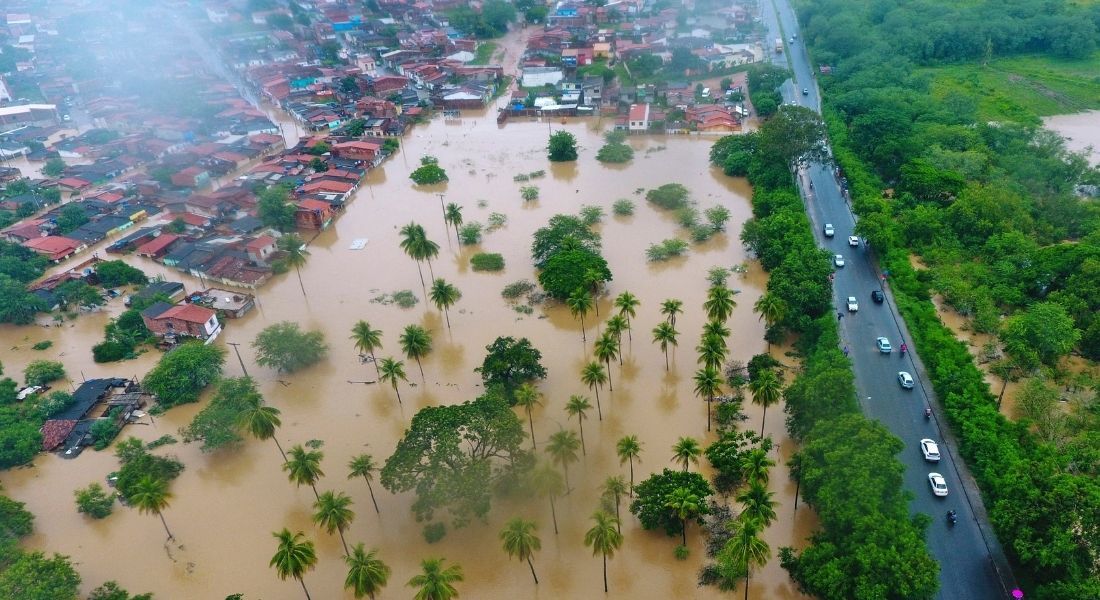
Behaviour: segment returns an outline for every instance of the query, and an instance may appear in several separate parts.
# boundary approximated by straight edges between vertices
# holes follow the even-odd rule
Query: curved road
[[[879,421],[904,442],[905,448],[899,458],[905,467],[904,484],[913,497],[910,512],[928,514],[933,518],[926,537],[931,554],[940,564],[940,590],[936,597],[945,600],[1007,599],[1015,585],[1004,554],[993,533],[975,482],[955,450],[957,446],[938,408],[919,357],[912,349],[903,357],[898,350],[910,337],[894,305],[888,282],[878,270],[865,244],[849,247],[848,237],[854,234],[855,222],[844,185],[835,175],[831,165],[811,164],[800,171],[798,181],[818,243],[832,254],[843,255],[846,266],[835,269],[834,294],[842,339],[852,360],[857,392],[865,415]],[[806,51],[798,32],[797,19],[787,0],[762,1],[762,21],[769,31],[767,48],[772,61],[792,70],[794,80],[785,82],[782,88],[784,102],[793,102],[820,112],[820,95]],[[919,450],[919,439],[932,437],[939,445],[942,457],[939,463],[925,462]],[[933,496],[927,476],[931,471],[943,474],[949,490],[947,498]],[[897,377],[898,371],[909,371],[917,381],[914,390],[901,389]],[[875,338],[885,335],[893,346],[893,353],[883,354],[875,347]],[[949,508],[958,511],[958,524],[949,528],[944,515]],[[858,312],[848,312],[844,305],[848,295],[858,300]],[[871,298],[872,289],[885,292],[885,303],[874,303]],[[786,53],[774,54],[774,39],[782,38]],[[822,231],[826,223],[834,225],[835,235],[829,239]],[[935,417],[926,420],[923,410],[931,405]]]

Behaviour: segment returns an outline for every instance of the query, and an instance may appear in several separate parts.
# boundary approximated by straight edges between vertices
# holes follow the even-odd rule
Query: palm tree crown
[[[604,511],[598,511],[591,516],[595,524],[585,533],[584,544],[593,549],[593,555],[602,555],[603,559],[605,594],[608,590],[606,568],[607,559],[613,557],[614,553],[620,548],[623,542],[623,536],[618,530],[618,519]]]
[[[698,363],[710,368],[717,370],[725,359],[728,351],[725,345],[724,340],[717,336],[711,335],[704,335],[696,349],[699,354]]]
[[[356,598],[367,596],[373,599],[378,592],[387,584],[391,571],[390,567],[377,557],[378,549],[372,549],[368,552],[365,552],[363,543],[354,545],[350,554],[344,557],[348,568],[348,574],[345,580],[344,588],[352,591]]]
[[[562,466],[565,474],[565,482],[567,490],[569,486],[568,481],[568,468],[569,464],[579,461],[579,457],[576,450],[580,448],[580,442],[576,433],[568,430],[562,430],[551,434],[546,451],[551,456],[552,460]]]
[[[364,320],[360,320],[353,326],[351,339],[354,340],[355,347],[361,354],[369,354],[376,367],[376,374],[378,374],[378,365],[375,355],[375,350],[381,347],[382,331],[371,328],[370,324]]]
[[[537,448],[533,426],[533,422],[532,409],[536,406],[541,404],[540,399],[540,394],[537,389],[529,383],[524,383],[517,388],[514,393],[514,397],[517,405],[524,408],[529,419],[530,434],[533,448]]]
[[[634,481],[633,461],[640,460],[641,444],[636,435],[627,435],[618,440],[616,447],[616,451],[621,464],[629,462],[630,468],[630,483],[631,493],[633,493]]]
[[[338,531],[345,551],[345,556],[349,553],[343,531],[354,521],[354,512],[349,508],[353,502],[349,496],[341,492],[326,491],[319,496],[314,503],[313,521],[330,534]]]
[[[566,300],[566,304],[574,317],[579,319],[582,330],[582,340],[586,340],[586,335],[584,325],[584,318],[587,313],[592,310],[593,305],[593,301],[588,291],[582,288],[577,288]]]
[[[677,339],[678,333],[674,326],[666,321],[658,324],[653,330],[653,342],[659,344],[661,349],[665,356],[666,366],[666,372],[669,368],[668,357],[668,350],[669,346],[677,347]]]
[[[380,380],[384,382],[390,382],[396,394],[400,405],[401,399],[398,388],[398,381],[408,381],[404,368],[404,363],[391,357],[383,358],[380,364]]]
[[[554,498],[565,492],[565,484],[562,476],[551,464],[542,463],[531,472],[530,479],[531,484],[536,494],[548,498],[550,502],[555,533],[558,534],[558,528],[556,520],[556,511],[554,502]]]
[[[431,335],[427,330],[420,326],[416,325],[410,325],[405,327],[402,334],[399,338],[399,342],[407,358],[416,360],[423,379],[424,375],[421,359],[432,351],[432,340]]]
[[[531,559],[535,551],[541,550],[541,541],[537,534],[537,529],[534,522],[517,517],[508,521],[499,535],[504,549],[509,556],[528,563],[535,583],[539,584]]]
[[[761,431],[761,436],[763,436],[764,426],[764,421],[766,418],[766,411],[768,407],[779,402],[782,392],[782,385],[776,372],[772,369],[761,370],[750,382],[749,386],[752,396],[752,402],[763,407]]]
[[[450,329],[449,314],[449,308],[455,304],[463,296],[457,287],[441,279],[434,279],[429,295],[430,299],[435,306],[445,314],[448,329]]]
[[[737,496],[736,500],[744,506],[744,517],[757,520],[765,527],[769,526],[776,518],[775,508],[778,504],[773,499],[774,493],[767,490],[766,485],[758,481],[753,481],[746,490]]]
[[[688,520],[697,517],[701,511],[703,506],[699,497],[687,488],[679,487],[674,490],[666,503],[666,507],[676,512],[677,516],[682,522],[682,541],[686,547],[686,533]]]
[[[287,471],[289,480],[299,486],[306,484],[312,487],[316,497],[320,498],[314,484],[325,474],[319,465],[324,456],[323,452],[316,450],[307,450],[301,445],[294,445],[289,452],[289,459],[283,464],[283,470]]]
[[[372,482],[374,479],[374,471],[379,469],[373,458],[370,454],[362,454],[352,458],[348,464],[349,473],[347,477],[349,479],[359,477],[363,477],[367,484],[376,512],[380,513],[378,505],[373,492]]]
[[[287,458],[275,435],[277,428],[281,426],[280,412],[278,408],[261,405],[253,405],[238,413],[237,424],[240,429],[247,432],[257,439],[263,441],[269,439],[274,440],[285,462]]]
[[[668,299],[662,302],[660,311],[666,318],[667,322],[674,326],[676,321],[676,315],[683,313],[683,301],[676,299]]]
[[[593,351],[594,356],[597,360],[602,361],[610,370],[610,361],[615,359],[619,355],[616,339],[610,332],[606,332],[595,341]],[[609,390],[613,391],[613,383],[608,372]]]
[[[571,395],[565,407],[566,411],[570,417],[576,417],[579,425],[582,454],[586,455],[586,451],[583,428],[583,422],[587,417],[587,412],[592,406],[586,397],[578,395]]]
[[[168,488],[168,482],[163,479],[150,475],[146,475],[139,480],[128,498],[129,502],[138,509],[141,514],[153,513],[160,517],[169,539],[174,537],[168,528],[162,512],[168,508],[172,495]]]
[[[599,389],[608,379],[607,373],[603,365],[595,361],[587,363],[582,369],[581,374],[581,381],[595,392],[599,419],[602,421],[602,409],[600,405],[599,393]]]
[[[723,322],[729,318],[736,303],[733,299],[733,292],[728,288],[724,286],[713,286],[708,290],[707,299],[704,303],[704,309],[709,320]]]
[[[691,437],[680,437],[677,442],[672,448],[674,452],[672,461],[681,463],[683,471],[687,471],[690,464],[698,464],[700,455],[702,451],[698,441]]]
[[[284,254],[281,262],[288,267],[293,267],[296,271],[303,294],[305,294],[304,284],[301,277],[300,268],[305,265],[308,252],[305,248],[305,244],[303,240],[295,234],[287,234],[278,239],[277,246]]]
[[[455,565],[448,567],[442,566],[446,559],[438,558],[429,558],[421,562],[423,572],[410,579],[407,585],[418,589],[414,600],[450,600],[457,597],[458,593],[452,583],[463,581],[464,577],[461,566]]]
[[[445,222],[455,228],[456,234],[456,239],[458,239],[459,229],[463,223],[462,207],[455,203],[448,203],[444,210],[444,214]]]
[[[285,581],[289,576],[300,582],[308,600],[309,594],[302,579],[304,574],[315,566],[317,559],[313,543],[305,539],[302,532],[292,533],[285,528],[278,532],[272,534],[279,541],[277,549],[269,564],[275,568],[280,579]]]
[[[694,376],[694,381],[695,385],[694,392],[698,395],[706,400],[708,416],[707,421],[707,430],[710,431],[711,427],[711,404],[717,394],[720,392],[722,379],[720,373],[715,369],[711,367],[706,367],[697,371]]]

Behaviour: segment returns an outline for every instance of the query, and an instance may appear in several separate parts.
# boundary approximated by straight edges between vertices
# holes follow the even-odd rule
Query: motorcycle
[[[924,413],[926,420],[930,420],[932,416],[932,411],[930,408],[926,408],[924,412]]]
[[[955,510],[948,510],[946,517],[947,521],[950,526],[954,526],[957,522],[958,518]]]

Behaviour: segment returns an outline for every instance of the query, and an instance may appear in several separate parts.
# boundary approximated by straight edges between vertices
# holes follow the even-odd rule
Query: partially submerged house
[[[73,395],[73,402],[67,409],[45,422],[41,429],[43,437],[43,450],[48,451],[60,450],[63,456],[70,458],[77,456],[84,446],[92,444],[90,431],[93,424],[100,419],[115,419],[120,425],[139,415],[138,411],[153,399],[150,394],[143,392],[137,382],[122,378],[102,378],[84,381]]]
[[[221,331],[221,325],[214,310],[206,307],[189,304],[172,305],[165,302],[157,302],[143,311],[141,315],[146,327],[158,337],[170,344],[178,343],[180,338],[193,337],[208,343],[214,340]]]

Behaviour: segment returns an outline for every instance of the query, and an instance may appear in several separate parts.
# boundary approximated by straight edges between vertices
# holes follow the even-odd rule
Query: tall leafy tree
[[[440,311],[444,312],[448,328],[451,328],[449,317],[449,309],[463,296],[457,287],[441,279],[435,279],[429,293],[429,297],[432,302]]]
[[[697,517],[700,513],[702,509],[702,503],[701,499],[687,488],[680,487],[675,489],[666,503],[667,507],[675,512],[677,516],[682,522],[683,526],[682,533],[682,543],[686,547],[686,533],[688,521]]]
[[[462,207],[455,203],[448,203],[444,210],[444,218],[446,223],[454,227],[456,234],[456,240],[461,241],[459,235],[459,230],[463,223]]]
[[[375,350],[381,348],[382,342],[382,331],[379,329],[373,329],[367,321],[363,320],[358,320],[352,328],[352,334],[351,338],[354,342],[356,350],[363,354],[369,354],[376,369],[376,376],[380,377],[379,366],[375,354]]]
[[[301,445],[296,445],[291,448],[288,459],[283,466],[283,470],[287,472],[289,480],[299,486],[305,484],[310,486],[314,492],[316,499],[320,497],[315,484],[324,474],[320,464],[323,457],[323,452],[316,450],[307,450]]]
[[[775,508],[777,504],[773,499],[774,493],[767,490],[766,485],[758,480],[750,482],[748,488],[738,495],[736,500],[743,505],[743,513],[742,518],[749,518],[757,521],[764,527],[769,526],[776,518]]]
[[[747,518],[738,518],[733,521],[731,527],[731,536],[717,556],[718,569],[725,579],[732,581],[743,573],[745,580],[745,598],[748,599],[748,587],[752,568],[765,565],[771,554],[769,545],[760,536],[764,527],[760,522]]]
[[[524,408],[529,420],[529,425],[532,444],[533,449],[537,448],[533,426],[533,418],[532,411],[534,407],[541,404],[540,398],[541,396],[537,388],[529,383],[525,383],[516,389],[514,396],[517,404]]]
[[[238,415],[238,427],[257,439],[263,441],[269,439],[273,440],[285,462],[287,461],[287,456],[276,436],[277,429],[281,426],[280,411],[275,407],[257,404],[247,408]]]
[[[779,402],[782,392],[782,385],[774,369],[767,369],[760,372],[750,381],[749,386],[752,396],[752,402],[763,407],[761,431],[761,436],[763,436],[767,408]]]
[[[555,534],[559,534],[556,518],[556,510],[554,499],[565,492],[565,486],[563,478],[561,474],[549,464],[543,463],[536,467],[531,474],[531,485],[537,495],[548,498],[552,511],[552,517]]]
[[[380,366],[380,373],[379,377],[381,382],[390,382],[399,402],[401,405],[401,399],[398,387],[398,381],[408,381],[404,368],[404,363],[391,357],[387,357],[382,359]]]
[[[683,312],[683,302],[678,299],[667,299],[661,303],[660,313],[665,316],[668,323],[675,327],[676,321],[676,317]]]
[[[301,276],[300,268],[305,265],[309,253],[305,247],[305,243],[300,237],[295,234],[288,234],[279,238],[277,242],[277,246],[283,253],[282,262],[288,267],[294,268],[298,277],[303,296],[307,294],[304,287],[304,283]]]
[[[706,367],[697,371],[694,376],[694,381],[695,385],[694,392],[707,402],[707,430],[711,431],[711,425],[712,403],[716,395],[720,392],[722,379],[720,374],[717,370],[710,367]]]
[[[610,362],[618,356],[618,349],[615,337],[608,332],[606,332],[595,341],[593,351],[594,357],[598,360],[603,362],[607,370],[609,390],[613,392],[613,383],[610,376]]]
[[[578,288],[567,298],[566,303],[571,313],[574,317],[579,319],[582,331],[582,341],[586,341],[586,336],[584,322],[584,317],[592,308],[594,303],[588,291],[582,288]]]
[[[704,309],[709,320],[714,321],[725,322],[731,314],[733,309],[736,305],[733,299],[733,292],[728,288],[724,286],[712,286],[708,291],[706,300],[704,303]]]
[[[377,555],[378,549],[371,549],[368,553],[364,548],[364,544],[360,543],[352,547],[351,553],[344,557],[349,571],[344,584],[345,589],[352,591],[356,598],[367,596],[373,600],[376,596],[388,582],[392,570]]]
[[[672,448],[674,453],[672,458],[673,462],[680,463],[684,472],[688,470],[690,464],[698,464],[699,457],[702,453],[702,449],[697,440],[691,437],[680,437],[677,442]]]
[[[423,379],[424,373],[420,359],[430,353],[432,349],[432,338],[430,333],[422,327],[417,325],[406,326],[399,338],[399,343],[407,358],[416,360]]]
[[[706,368],[718,370],[725,359],[728,351],[723,340],[719,337],[715,335],[704,335],[696,349],[698,356],[697,362]]]
[[[350,525],[354,519],[354,512],[349,508],[353,500],[347,495],[341,492],[337,493],[331,491],[327,491],[319,496],[314,503],[313,521],[331,534],[338,531],[345,552],[345,556],[349,555],[349,550],[343,533]]]
[[[571,395],[565,406],[566,411],[570,417],[574,417],[578,420],[580,435],[582,454],[586,455],[586,451],[585,440],[583,430],[583,422],[587,417],[587,413],[592,407],[590,403],[586,397],[578,395]]]
[[[677,343],[678,332],[671,323],[666,321],[658,324],[653,330],[653,342],[659,345],[665,357],[666,367],[666,373],[669,369],[668,350],[669,346],[676,347]]]
[[[425,230],[422,226],[411,221],[410,223],[402,227],[399,233],[401,240],[398,244],[408,257],[413,259],[416,263],[423,288],[426,285],[420,264],[425,257],[423,253],[424,249],[422,245],[422,240],[427,239]]]
[[[169,507],[172,496],[168,489],[168,481],[150,475],[146,475],[138,481],[128,498],[129,502],[142,514],[153,513],[161,519],[169,540],[175,539],[169,528],[162,512]]]
[[[580,459],[575,450],[580,449],[580,442],[576,433],[569,430],[562,430],[551,434],[546,450],[554,462],[562,466],[565,477],[566,493],[569,492],[568,470],[569,464],[576,462]]]
[[[486,355],[481,366],[474,370],[481,374],[485,389],[500,389],[508,402],[515,402],[514,394],[516,389],[524,383],[530,383],[546,377],[547,371],[541,364],[542,353],[534,347],[527,338],[499,337],[486,347]]]
[[[608,376],[604,366],[594,361],[588,363],[582,368],[581,375],[581,382],[595,392],[599,420],[602,420],[602,409],[600,405],[599,390],[608,380]]]
[[[608,593],[607,572],[607,562],[621,546],[623,541],[623,536],[618,530],[618,519],[604,511],[598,511],[592,515],[593,525],[585,534],[584,543],[593,550],[593,555],[601,555],[603,562],[603,576],[605,593]]]
[[[348,464],[349,473],[347,477],[349,479],[361,477],[366,481],[372,501],[377,513],[381,513],[373,491],[372,483],[374,479],[374,472],[379,469],[373,457],[369,454],[361,454],[352,458]]]
[[[606,333],[614,338],[616,346],[616,352],[619,358],[620,366],[622,366],[623,356],[621,345],[621,335],[628,327],[628,322],[622,315],[614,315],[608,319],[606,326]]]
[[[640,462],[640,455],[642,446],[636,435],[628,435],[619,439],[616,446],[617,455],[621,464],[625,463],[629,463],[631,493],[633,493],[634,483],[634,470],[633,466],[636,459]]]
[[[630,489],[625,479],[621,476],[609,476],[601,487],[601,498],[609,505],[614,506],[618,530],[621,534],[621,520],[620,513],[622,497],[628,494]]]
[[[769,292],[762,295],[754,305],[754,309],[765,323],[768,329],[772,329],[786,318],[787,308],[786,303],[776,294]]]
[[[317,560],[314,544],[305,538],[302,532],[292,533],[285,528],[278,532],[272,534],[278,541],[277,549],[271,560],[269,565],[275,569],[279,578],[284,581],[289,577],[293,578],[300,583],[307,599],[311,599],[303,577],[306,572],[313,569],[316,564]]]
[[[421,563],[422,572],[410,579],[407,585],[418,589],[413,600],[449,600],[458,597],[458,592],[453,584],[464,580],[463,572],[460,565],[444,566],[445,559],[439,558],[423,559]]]
[[[731,335],[731,331],[723,322],[717,321],[709,321],[703,325],[702,339],[713,337],[720,342],[721,348],[728,350],[727,338]]]
[[[745,480],[751,485],[755,483],[759,483],[766,486],[769,481],[770,475],[770,468],[776,465],[776,462],[769,458],[768,453],[764,448],[754,448],[747,453],[744,457],[741,468]]]
[[[619,311],[619,315],[625,317],[627,321],[626,331],[628,332],[628,339],[632,340],[631,327],[632,321],[636,316],[636,311],[641,302],[635,295],[628,291],[624,291],[617,296],[614,301],[614,305]]]
[[[526,561],[531,571],[535,584],[539,583],[531,558],[533,554],[541,549],[541,541],[537,534],[536,524],[532,521],[516,517],[507,522],[499,535],[504,550],[508,555],[522,561]]]

